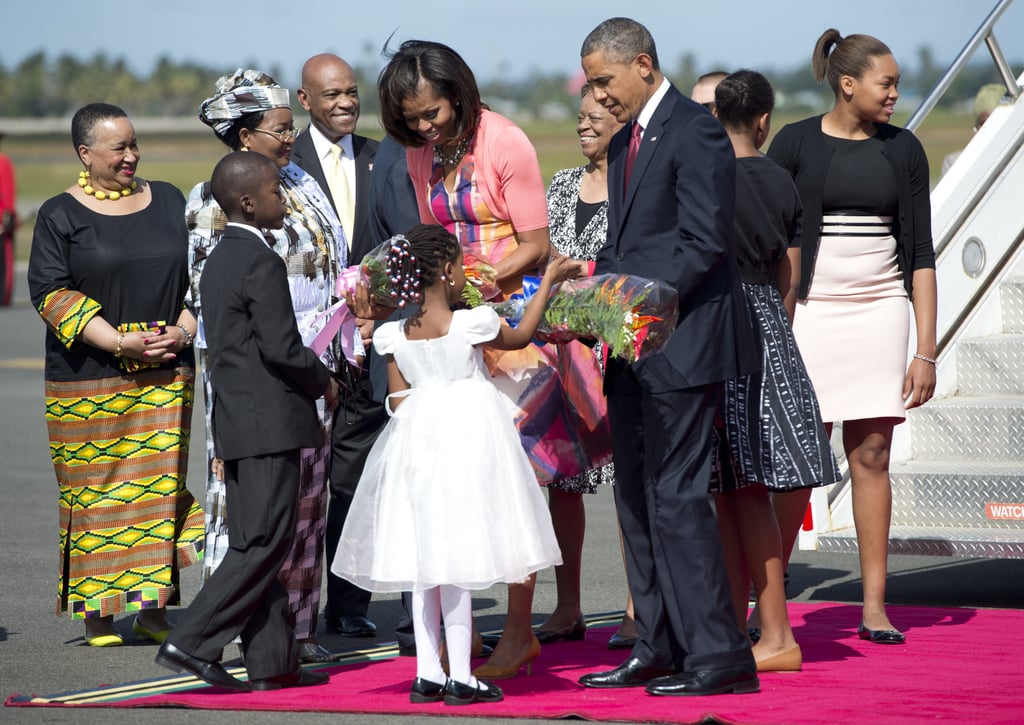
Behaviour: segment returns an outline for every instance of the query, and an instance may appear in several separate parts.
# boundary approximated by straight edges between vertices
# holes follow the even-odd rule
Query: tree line
[[[52,59],[40,50],[10,68],[0,65],[0,115],[19,118],[64,117],[88,102],[102,99],[117,103],[134,115],[181,117],[195,116],[200,101],[211,94],[215,80],[226,70],[162,57],[148,76],[135,73],[124,58],[112,58],[101,52],[84,61],[66,53]],[[519,111],[540,115],[553,107],[575,114],[577,101],[569,94],[569,78],[562,74],[545,74],[534,71],[527,77],[494,79],[481,82],[481,94],[492,104],[499,101]],[[762,69],[778,92],[780,108],[823,107],[831,102],[831,92],[815,82],[807,65],[785,70]],[[941,103],[947,106],[962,106],[970,102],[979,86],[1001,80],[992,63],[980,58],[962,71]],[[944,73],[927,47],[919,50],[916,65],[903,69],[901,91],[924,96]],[[362,90],[363,113],[377,113],[375,86],[378,69],[361,63],[354,68]],[[673,68],[665,68],[667,76],[685,91],[706,68],[698,69],[697,59],[685,54]],[[266,70],[284,83],[279,67]]]

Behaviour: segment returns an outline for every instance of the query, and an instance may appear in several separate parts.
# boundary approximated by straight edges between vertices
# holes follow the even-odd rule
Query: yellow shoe
[[[123,640],[121,636],[117,634],[108,634],[106,635],[100,635],[93,637],[86,637],[86,642],[89,646],[96,647],[106,647],[119,646],[123,644]]]
[[[472,671],[473,676],[479,679],[491,680],[496,679],[508,679],[516,677],[520,669],[525,666],[527,675],[531,674],[533,661],[541,654],[541,645],[536,636],[533,636],[530,645],[522,659],[517,663],[510,665],[494,665],[487,663],[479,666]]]
[[[140,637],[147,638],[156,642],[162,644],[171,632],[170,629],[159,631],[153,631],[146,628],[141,625],[137,617],[133,622],[132,629],[133,633]]]

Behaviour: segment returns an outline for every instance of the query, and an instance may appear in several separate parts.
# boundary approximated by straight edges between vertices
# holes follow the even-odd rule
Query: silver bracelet
[[[194,338],[184,326],[179,324],[180,325],[175,325],[183,332],[184,338],[184,348],[192,345]]]
[[[913,358],[921,360],[929,363],[933,365],[937,365],[937,360],[923,355],[922,354],[914,353]]]

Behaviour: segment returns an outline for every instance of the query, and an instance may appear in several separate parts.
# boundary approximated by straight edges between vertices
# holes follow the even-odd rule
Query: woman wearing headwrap
[[[263,72],[240,69],[217,80],[215,94],[201,103],[199,116],[231,150],[251,151],[269,157],[280,169],[281,187],[288,207],[282,230],[263,230],[267,244],[285,260],[297,326],[308,346],[325,326],[325,311],[332,305],[338,272],[345,268],[347,246],[340,221],[315,180],[289,160],[295,135],[288,91]],[[317,403],[323,429],[323,443],[319,448],[302,450],[300,468],[300,506],[293,552],[278,576],[289,591],[289,605],[296,618],[295,627],[302,662],[329,662],[333,655],[315,640],[321,588],[331,416],[322,399]],[[185,302],[200,321],[196,344],[203,371],[204,392],[207,405],[207,510],[205,578],[217,567],[228,547],[225,489],[219,461],[215,458],[211,428],[212,389],[206,366],[206,342],[202,324],[199,282],[204,262],[219,239],[227,219],[211,195],[209,181],[194,186],[187,201],[186,220],[190,238],[189,253],[191,284]],[[340,352],[336,339],[324,351],[321,358],[331,371],[337,370]]]
[[[59,489],[60,563],[57,609],[85,622],[86,644],[97,647],[123,644],[112,617],[123,612],[137,612],[132,629],[140,636],[162,642],[170,630],[164,606],[179,603],[179,570],[202,557],[204,514],[185,486],[195,370],[190,345],[197,323],[182,303],[189,280],[185,254],[184,197],[170,184],[138,177],[140,153],[133,126],[123,109],[104,103],[92,103],[76,111],[71,123],[71,141],[84,168],[77,182],[39,207],[27,273],[32,302],[47,325],[45,344],[45,401],[50,450]]]

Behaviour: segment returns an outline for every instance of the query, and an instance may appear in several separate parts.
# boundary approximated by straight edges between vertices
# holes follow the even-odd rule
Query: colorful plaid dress
[[[280,170],[281,184],[288,208],[282,229],[268,231],[267,244],[285,260],[297,325],[305,343],[310,343],[324,323],[320,313],[331,304],[338,274],[346,265],[347,245],[340,222],[314,178],[292,163]],[[332,414],[321,399],[317,401],[324,445],[300,451],[299,505],[293,550],[278,576],[289,592],[289,607],[295,617],[296,639],[303,640],[315,637],[321,593],[323,557],[326,530],[327,472],[330,456]],[[204,581],[217,569],[229,546],[225,483],[215,477],[210,468],[214,455],[211,421],[212,386],[208,375],[205,331],[201,325],[196,341],[206,403],[207,490],[206,505],[206,555],[203,562]],[[197,184],[189,195],[185,219],[189,232],[189,267],[192,281],[185,302],[201,321],[200,278],[204,264],[225,229],[226,217],[212,196],[207,182]],[[336,370],[341,354],[337,339],[320,357],[330,370]]]
[[[32,301],[46,323],[45,382],[46,411],[51,453],[59,488],[60,572],[57,613],[70,610],[72,618],[98,617],[179,603],[179,570],[202,558],[203,512],[186,487],[194,372],[190,348],[181,352],[173,363],[127,367],[124,360],[76,339],[94,315],[125,331],[144,328],[152,321],[176,322],[188,282],[182,193],[168,184],[150,181],[152,202],[143,210],[122,217],[95,213],[66,193],[48,200],[40,209],[34,231],[28,277]]]
[[[506,397],[524,448],[541,484],[574,477],[611,462],[610,438],[601,384],[602,376],[595,357],[559,353],[559,346],[531,344],[524,349],[509,351],[485,349],[484,358],[496,386]],[[453,192],[446,190],[441,165],[435,164],[430,180],[430,208],[435,219],[459,239],[468,262],[475,259],[494,265],[514,251],[518,246],[512,222],[498,217],[487,207],[478,185],[474,143],[459,165]],[[521,278],[502,281],[501,300],[523,292]],[[536,190],[545,206],[543,186]]]

